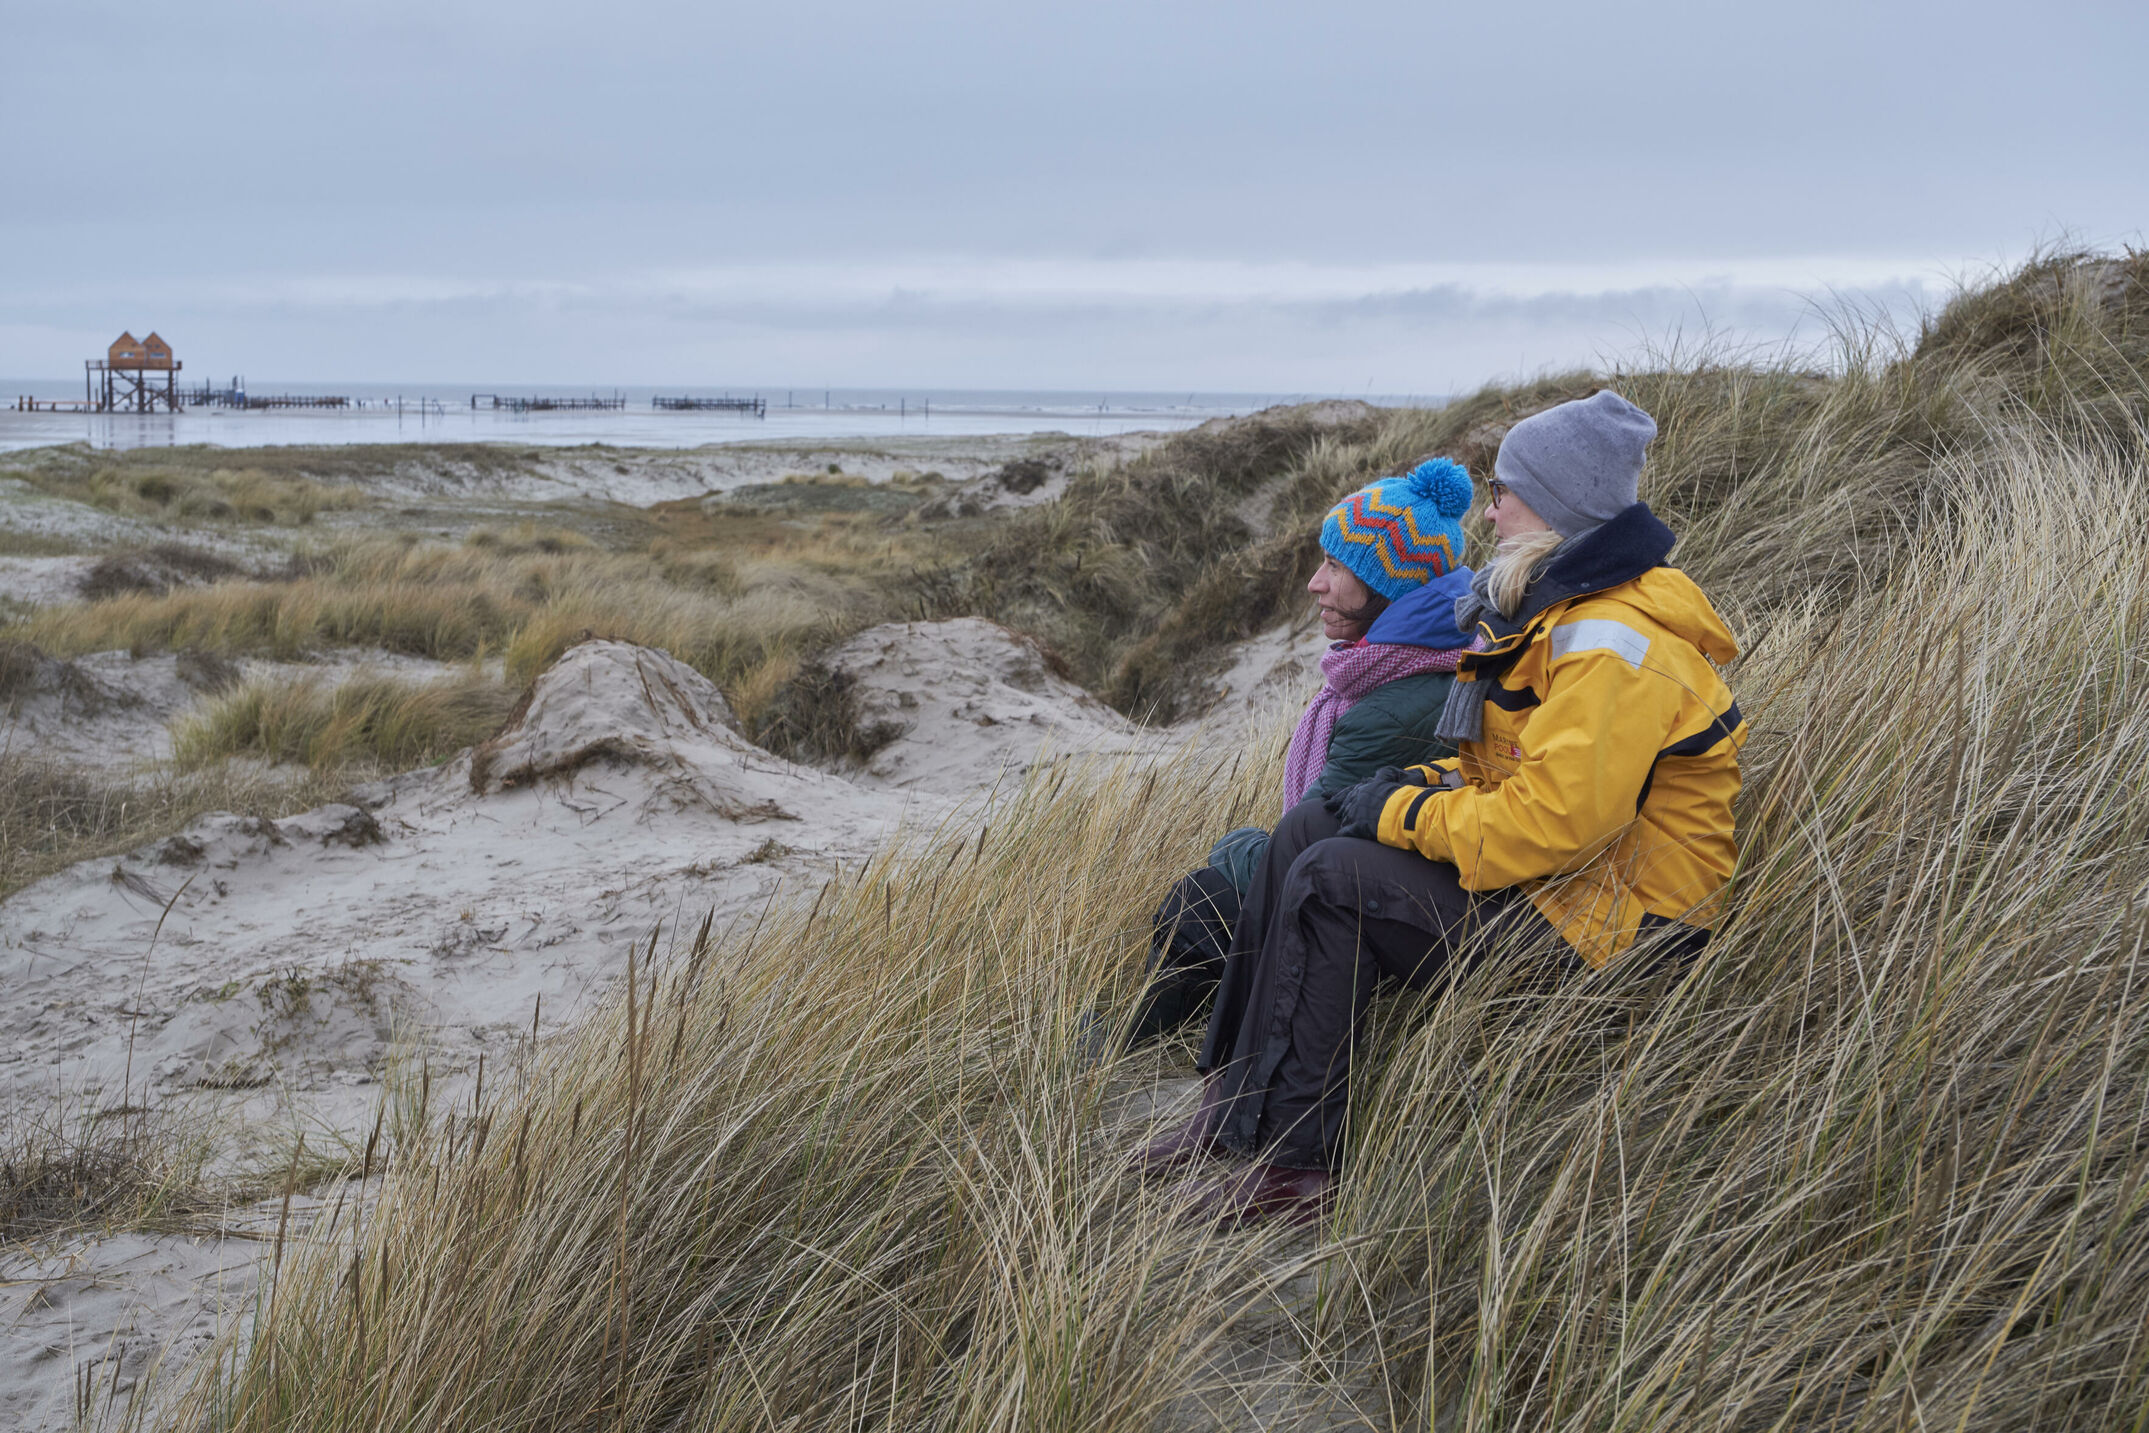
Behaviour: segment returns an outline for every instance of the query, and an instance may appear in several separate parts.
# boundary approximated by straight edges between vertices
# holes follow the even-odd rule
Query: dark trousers
[[[1335,1168],[1346,1119],[1352,1049],[1378,984],[1386,978],[1419,990],[1463,973],[1490,951],[1523,942],[1544,943],[1547,960],[1580,965],[1570,948],[1519,892],[1464,892],[1454,867],[1371,841],[1337,838],[1338,822],[1312,797],[1289,812],[1277,828],[1250,889],[1230,946],[1198,1068],[1222,1073],[1224,1108],[1220,1142],[1232,1149],[1287,1168]]]
[[[1166,896],[1154,918],[1149,980],[1127,1038],[1130,1047],[1159,1038],[1203,1015],[1223,973],[1227,954],[1241,911],[1242,899],[1226,872],[1214,866],[1204,866],[1181,878]]]

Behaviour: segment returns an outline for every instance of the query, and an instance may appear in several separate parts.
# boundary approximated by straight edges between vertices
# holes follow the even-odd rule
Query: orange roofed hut
[[[175,368],[172,350],[154,331],[146,339],[136,340],[130,332],[124,332],[108,349],[107,367],[113,369],[169,371]]]

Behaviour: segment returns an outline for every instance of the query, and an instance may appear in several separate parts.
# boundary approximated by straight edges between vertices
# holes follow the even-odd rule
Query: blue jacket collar
[[[1372,622],[1365,639],[1368,643],[1418,646],[1441,651],[1466,647],[1471,638],[1457,626],[1454,613],[1456,600],[1467,593],[1473,573],[1469,567],[1459,567],[1397,598]]]

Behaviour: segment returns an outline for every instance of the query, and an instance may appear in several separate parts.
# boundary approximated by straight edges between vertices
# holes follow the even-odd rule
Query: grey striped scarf
[[[1464,680],[1460,675],[1450,688],[1436,730],[1437,738],[1460,746],[1463,741],[1481,741],[1483,726],[1483,697],[1475,680]],[[1457,627],[1464,632],[1474,632],[1480,622],[1490,615],[1496,615],[1489,587],[1491,569],[1489,564],[1474,574],[1468,592],[1455,601],[1454,616]],[[1482,651],[1485,645],[1484,634],[1478,633],[1472,640],[1471,651]]]

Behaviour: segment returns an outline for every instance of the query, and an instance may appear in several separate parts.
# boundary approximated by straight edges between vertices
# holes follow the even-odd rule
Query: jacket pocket
[[[1622,863],[1616,849],[1605,852],[1575,871],[1538,883],[1530,892],[1532,903],[1590,965],[1600,968],[1633,943],[1646,911],[1640,897],[1621,872]]]

